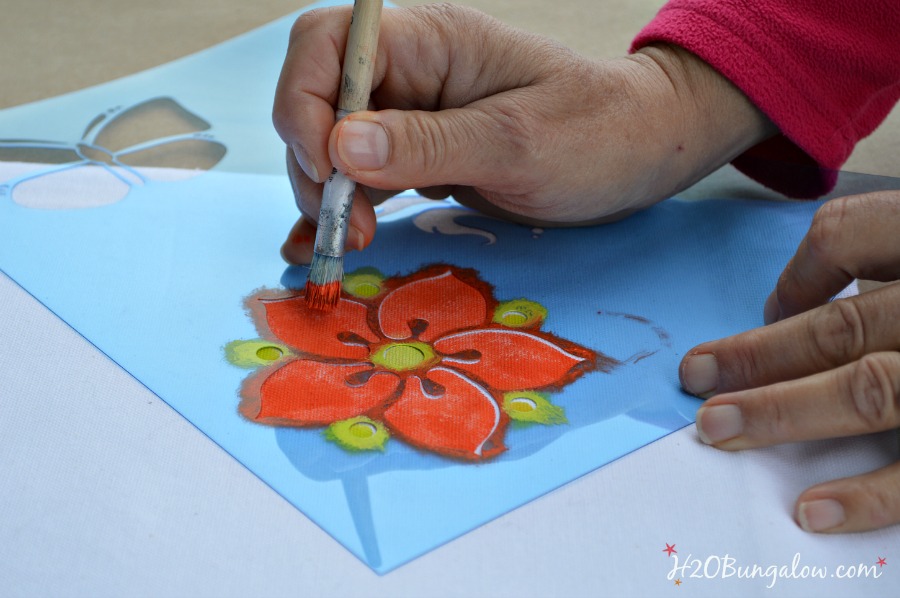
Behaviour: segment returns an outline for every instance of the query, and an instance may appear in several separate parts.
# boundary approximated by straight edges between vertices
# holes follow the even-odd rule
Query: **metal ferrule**
[[[335,169],[326,181],[323,192],[323,199],[314,249],[317,254],[335,257],[343,257],[347,231],[355,189],[356,183]]]

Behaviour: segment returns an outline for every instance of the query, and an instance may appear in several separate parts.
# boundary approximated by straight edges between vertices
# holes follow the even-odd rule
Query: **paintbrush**
[[[334,168],[325,183],[312,261],[305,294],[307,304],[313,309],[328,311],[334,308],[340,299],[343,270],[343,257],[349,220],[356,184]],[[343,64],[343,68],[336,120],[340,120],[352,112],[367,109],[370,97],[382,6],[382,0],[355,0]]]

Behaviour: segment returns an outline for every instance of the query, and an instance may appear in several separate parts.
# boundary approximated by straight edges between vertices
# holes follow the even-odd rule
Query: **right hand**
[[[349,7],[321,9],[305,13],[296,21],[277,90],[273,115],[275,127],[288,146],[288,168],[301,216],[282,252],[288,262],[309,263],[323,183],[334,166],[365,187],[358,188],[348,234],[348,249],[363,249],[375,233],[374,205],[401,189],[417,188],[425,197],[440,198],[452,194],[460,202],[488,213],[539,226],[588,224],[614,219],[648,206],[683,189],[774,132],[772,125],[738,90],[694,55],[673,46],[651,46],[627,57],[593,62],[547,39],[513,29],[476,10],[441,4],[383,11],[370,111],[356,112],[335,125],[334,116],[350,14]]]

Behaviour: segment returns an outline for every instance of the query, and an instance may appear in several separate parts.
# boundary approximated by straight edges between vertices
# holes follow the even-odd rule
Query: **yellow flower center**
[[[259,348],[256,352],[256,356],[261,359],[265,361],[274,361],[280,359],[284,353],[278,348],[273,346],[264,346]]]
[[[345,449],[352,452],[376,450],[384,451],[386,442],[391,437],[383,423],[364,416],[359,416],[354,418],[333,422],[325,431],[325,437]]]
[[[512,420],[524,424],[532,424],[555,425],[568,423],[563,408],[552,404],[548,399],[548,395],[538,392],[526,390],[503,393],[502,407]]]
[[[369,282],[361,282],[354,287],[353,291],[355,295],[366,298],[372,297],[378,294],[381,289],[377,284]]]
[[[499,318],[500,323],[512,327],[520,327],[526,324],[528,320],[528,316],[521,312],[512,310],[503,313]]]
[[[376,434],[377,430],[374,424],[364,421],[360,421],[352,424],[349,428],[349,433],[357,438],[363,439],[370,438]]]
[[[524,299],[511,300],[499,304],[494,311],[493,322],[512,328],[533,327],[539,327],[547,316],[547,310],[543,306],[536,302]]]
[[[529,398],[523,397],[518,397],[509,401],[508,405],[511,410],[516,412],[525,413],[533,411],[538,408],[535,401]]]
[[[360,298],[371,298],[381,293],[385,279],[383,275],[378,271],[372,268],[361,268],[345,275],[342,284],[343,290],[349,295]]]
[[[421,342],[413,341],[412,342],[392,343],[377,348],[371,356],[372,363],[396,371],[403,371],[422,368],[435,363],[438,359],[430,345]]]

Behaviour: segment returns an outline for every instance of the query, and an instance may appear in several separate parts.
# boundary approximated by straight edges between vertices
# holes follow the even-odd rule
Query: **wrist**
[[[681,191],[735,158],[748,149],[777,133],[778,129],[740,90],[708,64],[695,55],[677,46],[661,44],[646,46],[629,57],[649,70],[658,82],[655,111],[660,115],[665,115],[658,127],[661,158],[665,161],[667,174],[659,191],[666,197]]]

